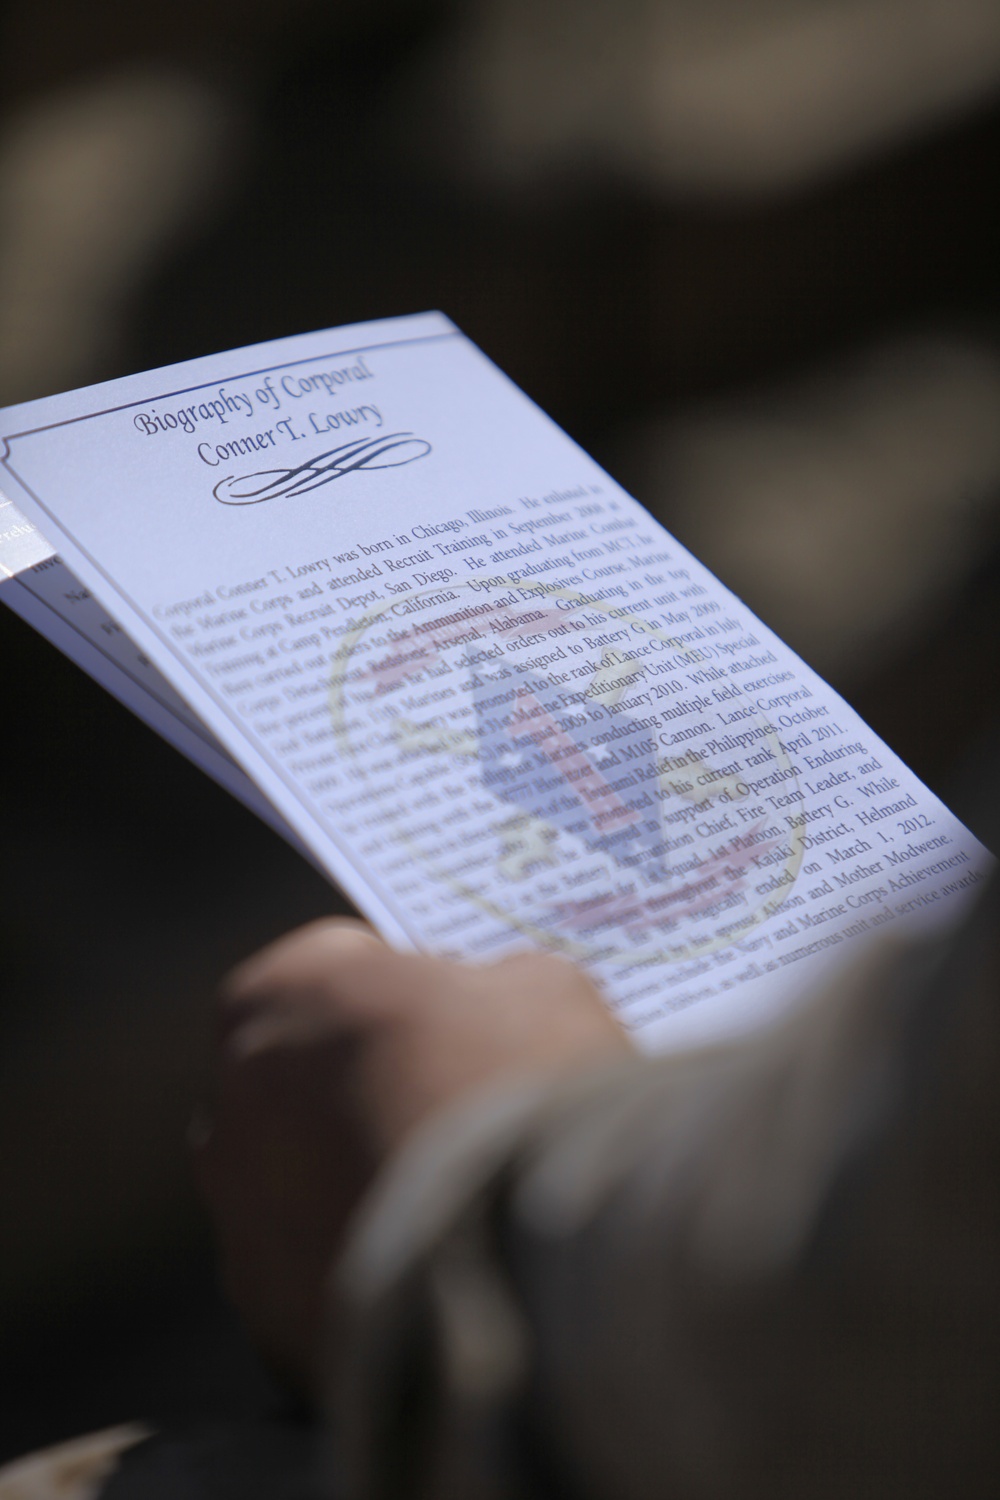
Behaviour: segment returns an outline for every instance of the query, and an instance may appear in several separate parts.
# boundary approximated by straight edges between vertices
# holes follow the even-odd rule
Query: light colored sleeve
[[[930,945],[880,949],[787,1022],[738,1045],[661,1059],[625,1061],[558,1086],[527,1079],[434,1119],[391,1166],[367,1205],[332,1291],[330,1404],[338,1454],[350,1500],[503,1500],[538,1495],[607,1500],[831,1500],[999,1493],[1000,1306],[997,1293],[1000,1015],[994,890],[956,937]]]

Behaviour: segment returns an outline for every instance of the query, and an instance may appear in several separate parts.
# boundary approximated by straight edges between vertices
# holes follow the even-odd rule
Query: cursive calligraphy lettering
[[[299,496],[359,470],[402,466],[422,458],[432,451],[430,443],[406,431],[382,437],[356,440],[326,451],[293,468],[264,470],[241,476],[227,476],[214,487],[213,494],[220,503],[231,505],[252,505],[283,496]]]

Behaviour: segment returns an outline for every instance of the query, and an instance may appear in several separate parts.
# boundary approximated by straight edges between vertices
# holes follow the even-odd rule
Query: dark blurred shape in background
[[[834,685],[962,815],[961,768],[994,723],[1000,534],[1000,6],[988,0],[424,0],[177,1],[165,12],[114,0],[21,0],[6,7],[0,61],[0,402],[6,403],[267,337],[440,306]],[[220,1305],[183,1155],[184,1122],[198,1093],[210,993],[223,968],[287,927],[340,905],[312,869],[9,614],[1,611],[4,977],[0,1002],[0,1333],[10,1390],[0,1395],[0,1458],[89,1427],[132,1417],[186,1421],[251,1411],[270,1397]]]

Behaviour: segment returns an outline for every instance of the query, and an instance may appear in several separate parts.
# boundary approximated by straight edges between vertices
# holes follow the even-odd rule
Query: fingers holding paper
[[[315,1388],[323,1284],[354,1212],[383,1162],[422,1121],[476,1089],[520,1073],[561,1072],[631,1048],[590,979],[564,960],[529,952],[486,966],[473,966],[390,949],[360,922],[337,919],[314,923],[276,942],[232,973],[220,996],[215,1063],[215,1118],[195,1148],[198,1174],[215,1225],[227,1288],[253,1336],[281,1373],[306,1393]]]

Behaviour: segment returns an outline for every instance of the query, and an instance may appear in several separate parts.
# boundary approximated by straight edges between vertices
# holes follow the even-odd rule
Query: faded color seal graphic
[[[348,629],[332,665],[329,702],[337,741],[356,791],[357,830],[407,885],[415,867],[425,890],[409,893],[417,911],[431,912],[430,892],[451,911],[436,933],[438,947],[460,949],[462,932],[485,916],[535,942],[581,960],[683,963],[740,942],[781,908],[791,893],[803,861],[804,833],[798,770],[775,725],[727,671],[742,646],[739,622],[717,615],[714,635],[692,642],[653,625],[628,604],[546,584],[495,576],[421,589],[374,605]]]

